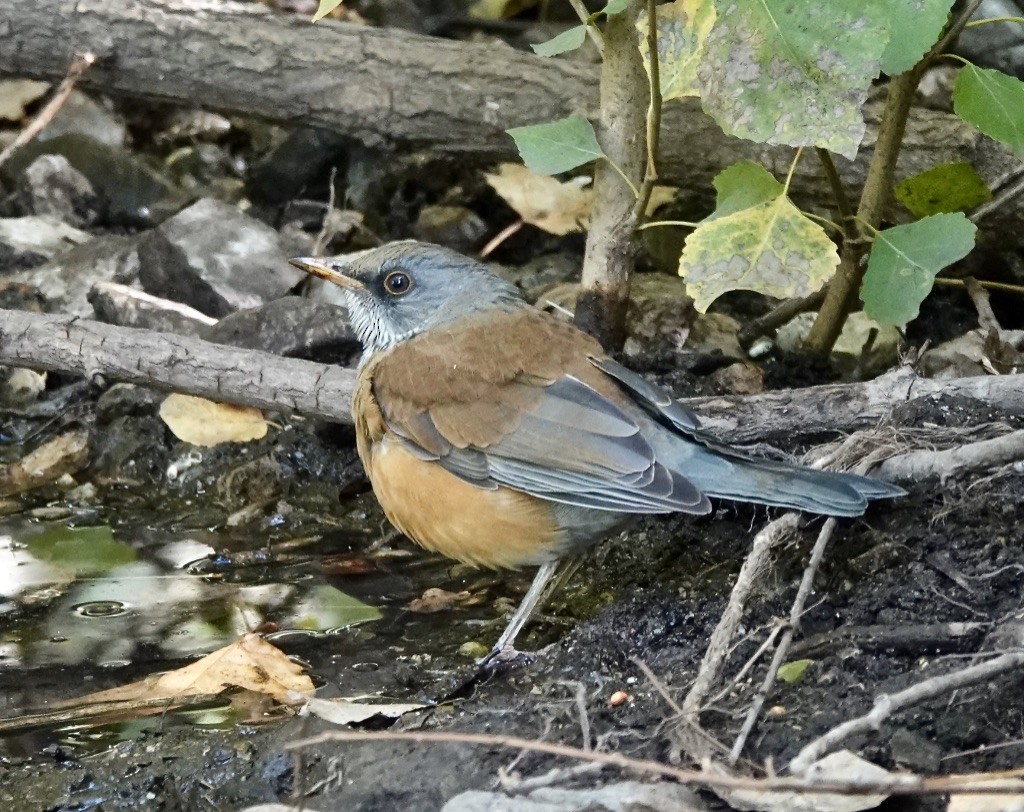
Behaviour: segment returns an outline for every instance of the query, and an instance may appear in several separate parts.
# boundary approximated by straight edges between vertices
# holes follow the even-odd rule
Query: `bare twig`
[[[964,285],[974,305],[979,317],[979,326],[984,330],[992,330],[1001,331],[1002,328],[992,309],[988,292],[972,277],[966,277],[964,281]]]
[[[333,236],[330,225],[332,213],[335,207],[336,197],[336,190],[335,185],[337,173],[337,166],[332,166],[330,171],[328,197],[326,210],[322,221],[321,228],[314,243],[312,250],[312,255],[317,256],[321,255]]]
[[[32,140],[49,124],[66,102],[81,76],[93,66],[97,60],[96,54],[85,52],[75,56],[64,79],[57,88],[50,100],[21,132],[14,141],[0,153],[0,167],[4,164],[14,153]]]
[[[664,684],[654,673],[646,663],[638,655],[630,658],[633,663],[639,668],[658,693],[677,716],[683,715],[683,709],[673,698]]]
[[[994,794],[1017,790],[1020,786],[1013,778],[1024,770],[1002,772],[997,779],[981,774],[954,775],[931,778],[912,775],[897,775],[881,780],[836,781],[788,777],[771,777],[759,778],[733,775],[725,772],[686,770],[648,759],[638,759],[612,752],[588,751],[566,745],[503,735],[452,732],[414,731],[330,731],[316,736],[291,742],[285,747],[289,750],[336,742],[403,741],[438,744],[470,744],[488,747],[503,747],[598,763],[641,773],[669,777],[684,785],[767,791],[791,791],[815,794],[867,795],[888,794],[912,795],[946,793],[977,793]]]
[[[595,28],[590,22],[590,15],[582,0],[569,0],[570,4],[576,13],[581,22],[585,26],[588,35],[597,48],[599,53],[603,55],[604,51],[604,40],[600,31]]]
[[[702,706],[708,694],[717,682],[728,651],[730,642],[739,626],[747,600],[759,577],[764,573],[774,549],[797,532],[798,513],[789,512],[765,526],[754,538],[751,550],[744,562],[738,575],[727,605],[711,637],[696,678],[682,704],[683,716],[694,716]]]
[[[999,210],[1024,193],[1024,166],[1015,169],[1004,181],[1005,185],[994,194],[992,199],[980,205],[971,212],[969,219],[976,223],[985,217]]]
[[[520,230],[525,224],[524,220],[518,219],[498,232],[480,251],[479,256],[482,260],[486,258],[504,242]]]
[[[844,722],[805,746],[790,763],[790,771],[795,775],[802,775],[810,765],[855,734],[879,729],[881,725],[895,713],[918,704],[991,679],[1007,672],[1021,669],[1024,665],[1024,653],[1011,653],[947,674],[925,680],[895,694],[878,696],[871,711],[864,715]]]
[[[823,288],[805,297],[785,300],[763,316],[750,320],[740,330],[737,337],[741,345],[746,347],[763,335],[769,334],[790,321],[796,316],[817,309],[824,300],[828,287]]]
[[[779,667],[785,662],[787,656],[805,606],[813,588],[814,579],[830,540],[838,523],[835,518],[829,518],[824,524],[813,547],[810,559],[804,571],[800,586],[791,608],[788,622],[764,679],[753,699],[739,734],[730,752],[729,763],[734,766],[739,759],[750,733],[755,725],[765,702],[774,687]]]
[[[633,223],[639,223],[645,214],[652,192],[657,181],[657,160],[661,122],[662,98],[660,83],[660,66],[658,44],[657,15],[656,0],[647,0],[647,24],[646,40],[649,56],[649,92],[650,96],[646,124],[646,147],[647,157],[645,173],[633,211]]]

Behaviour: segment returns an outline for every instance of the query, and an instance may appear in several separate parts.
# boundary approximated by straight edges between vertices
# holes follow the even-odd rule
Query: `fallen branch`
[[[349,407],[355,376],[352,370],[249,350],[245,350],[173,334],[113,326],[79,318],[0,310],[0,363],[43,370],[74,373],[99,382],[122,381],[168,389],[207,398],[270,410],[298,412],[338,422],[350,422]]]
[[[46,315],[0,309],[0,364],[67,373],[146,385],[258,408],[295,412],[335,422],[350,423],[350,398],[355,379],[353,370],[216,344],[191,337],[109,325],[65,315]],[[985,376],[948,380],[921,379],[909,368],[900,368],[867,383],[831,385],[765,393],[756,396],[691,398],[683,401],[698,413],[707,430],[733,444],[783,439],[788,446],[801,438],[849,432],[875,424],[888,416],[894,408],[916,398],[948,394],[977,399],[990,408],[1010,414],[1024,415],[1024,375]]]
[[[1024,653],[1008,653],[985,662],[950,673],[928,679],[895,694],[878,696],[871,711],[864,715],[844,722],[805,746],[790,763],[790,771],[795,775],[801,775],[816,761],[855,734],[879,729],[881,725],[895,713],[918,704],[991,679],[1007,672],[1021,669],[1024,665]]]
[[[506,128],[553,120],[579,111],[592,116],[598,109],[597,67],[568,60],[545,60],[491,41],[471,43],[327,21],[311,26],[307,18],[271,12],[259,4],[186,0],[91,0],[72,4],[64,0],[0,3],[0,73],[58,80],[63,78],[73,48],[93,50],[100,60],[83,82],[105,92],[323,128],[373,146],[421,150],[482,163],[517,158]],[[710,187],[711,178],[723,167],[744,159],[764,162],[770,170],[782,171],[792,162],[792,149],[759,145],[726,136],[693,99],[666,105],[661,124],[660,182],[682,182],[692,189]],[[916,107],[911,115],[897,173],[900,179],[943,162],[966,161],[993,185],[1017,163],[1011,154],[949,114]],[[831,188],[821,168],[807,161],[794,178],[793,193],[809,205],[831,207]],[[844,185],[855,189],[863,185],[870,147],[841,167]],[[991,220],[1019,220],[1024,214],[1024,197],[1007,199]],[[869,128],[876,131],[880,110],[868,105]],[[869,131],[864,144],[872,145],[876,136]]]
[[[962,473],[990,469],[1024,460],[1024,430],[1018,430],[999,437],[967,444],[944,450],[917,450],[895,456],[881,463],[876,472],[880,478],[894,482],[914,482],[937,476],[941,481]]]

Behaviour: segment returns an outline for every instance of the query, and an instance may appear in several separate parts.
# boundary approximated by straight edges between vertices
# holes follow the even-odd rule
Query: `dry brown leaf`
[[[491,20],[506,19],[536,4],[537,0],[478,0],[469,8],[469,15],[478,19]]]
[[[194,445],[208,447],[227,442],[244,442],[264,438],[268,429],[267,423],[261,411],[250,407],[243,407],[220,403],[192,396],[175,393],[168,396],[161,404],[159,412],[161,418],[177,438]]]
[[[369,704],[345,698],[339,699],[328,699],[310,698],[303,708],[311,714],[331,723],[339,725],[356,724],[380,715],[389,718],[397,718],[409,712],[420,709],[427,706],[420,703]]]
[[[0,496],[14,495],[55,481],[63,475],[77,473],[88,461],[88,434],[83,431],[72,431],[58,436],[28,454],[20,461],[4,466],[0,466]]]
[[[46,82],[24,79],[0,80],[0,119],[17,122],[25,116],[25,107],[43,96],[51,86]]]
[[[500,165],[498,173],[485,174],[487,182],[520,216],[524,221],[552,234],[559,235],[585,230],[589,220],[594,194],[592,188],[583,188],[591,182],[589,178],[577,177],[563,183],[550,176],[536,174],[521,164],[505,163]]]
[[[450,609],[457,605],[463,605],[472,599],[472,594],[468,591],[450,592],[440,588],[428,588],[421,597],[413,599],[406,607],[410,611],[418,613],[433,613]]]
[[[670,186],[656,185],[652,189],[645,211],[646,216],[651,216],[658,207],[673,200],[679,188]]]
[[[91,694],[65,704],[99,703],[165,699],[170,702],[178,698],[196,695],[218,694],[227,688],[239,688],[266,695],[283,704],[289,703],[292,691],[307,697],[314,693],[313,683],[297,664],[288,659],[281,651],[256,634],[247,633],[230,645],[213,652],[183,668],[157,675],[120,687]]]

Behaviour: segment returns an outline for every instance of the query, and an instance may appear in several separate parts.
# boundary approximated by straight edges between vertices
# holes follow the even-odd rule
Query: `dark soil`
[[[395,727],[503,734],[583,745],[576,690],[584,691],[591,740],[630,756],[663,759],[669,754],[670,709],[631,659],[640,657],[678,699],[692,679],[753,534],[771,517],[767,510],[722,503],[710,518],[651,518],[594,549],[542,621],[530,626],[521,646],[540,652],[536,664],[499,676],[456,699],[446,699],[472,669],[455,651],[466,637],[486,644],[503,622],[496,600],[525,590],[527,573],[488,578],[438,562],[423,570],[421,553],[385,573],[346,586],[386,607],[382,621],[326,640],[278,644],[309,663],[326,696],[364,692],[443,703],[403,718]],[[976,654],[1021,644],[1023,619],[1024,543],[1018,529],[1024,519],[1024,491],[1020,474],[1009,473],[985,480],[921,483],[903,500],[873,507],[863,520],[844,522],[816,582],[816,590],[797,639],[816,644],[791,658],[812,660],[799,681],[776,687],[745,754],[752,762],[783,764],[813,737],[871,707],[874,697],[968,664]],[[331,727],[311,718],[258,726],[203,727],[175,713],[134,728],[44,730],[1,742],[0,804],[11,809],[238,809],[257,802],[303,798],[312,808],[365,810],[436,809],[463,789],[495,787],[497,770],[514,762],[516,772],[531,776],[555,766],[553,758],[491,748],[377,742],[320,744],[293,755],[285,746]],[[884,767],[926,774],[1006,769],[1021,763],[1022,677],[1013,675],[897,715],[878,732],[849,741],[850,748]],[[274,459],[296,506],[297,527],[281,529],[267,516],[259,533],[269,540],[316,526],[312,508],[325,509],[351,461],[328,439],[288,428],[272,441],[233,454],[219,453],[184,485],[134,509],[152,525],[209,526],[247,497],[218,488],[218,471],[237,471],[259,459]],[[142,646],[133,666],[114,671],[88,666],[0,672],[0,685],[10,717],[25,706],[122,683],[173,664],[147,658]],[[783,550],[747,613],[740,642],[725,671],[733,675],[762,642],[775,618],[786,616],[820,520],[809,520],[799,543]],[[709,733],[729,745],[767,664],[763,661],[702,716]],[[416,616],[400,606],[428,585],[472,589],[487,597],[484,605]],[[917,425],[969,423],[961,404],[932,403],[912,414]],[[168,515],[175,501],[192,491],[216,494],[186,520]],[[325,537],[323,552],[358,551],[378,534]],[[241,532],[220,563],[229,572],[243,563],[248,546]],[[100,514],[116,515],[133,501],[129,492],[110,491]],[[935,627],[948,622],[980,624],[970,636],[953,638]],[[359,496],[367,528],[379,522],[371,502]],[[888,808],[943,808],[939,801],[906,801]],[[922,626],[932,626],[931,636],[891,639]],[[171,458],[176,450],[162,433],[155,441]],[[620,689],[630,698],[611,708],[609,698]],[[130,419],[143,424],[150,418],[141,407]],[[242,567],[240,577],[261,577]],[[263,488],[250,476],[249,490]]]

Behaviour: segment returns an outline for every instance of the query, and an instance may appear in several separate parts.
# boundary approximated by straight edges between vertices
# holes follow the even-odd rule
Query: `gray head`
[[[441,327],[478,312],[494,308],[506,310],[526,306],[517,287],[493,274],[477,261],[437,245],[408,240],[389,243],[371,250],[335,258],[297,258],[290,261],[296,267],[338,285],[343,291],[353,327],[363,345],[366,357],[432,328]]]

